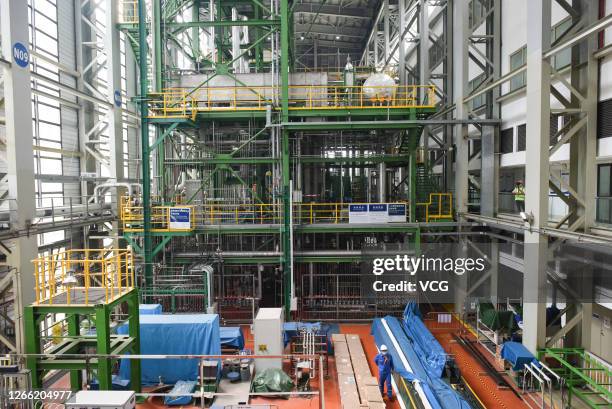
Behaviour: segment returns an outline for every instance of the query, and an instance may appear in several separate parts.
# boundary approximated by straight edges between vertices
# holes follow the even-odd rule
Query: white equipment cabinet
[[[282,355],[284,349],[283,336],[283,328],[284,316],[282,308],[261,308],[258,312],[253,324],[254,336],[254,343],[255,355],[268,356]],[[282,369],[282,358],[272,358],[270,359],[255,359],[255,368],[258,373],[268,368],[275,368]]]
[[[135,392],[131,391],[79,391],[66,401],[65,406],[66,409],[134,409],[136,404]]]

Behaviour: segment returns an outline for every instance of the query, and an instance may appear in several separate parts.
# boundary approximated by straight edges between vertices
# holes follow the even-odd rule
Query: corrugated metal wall
[[[58,19],[59,60],[65,66],[76,69],[75,19],[75,6],[73,1],[58,1],[57,5]],[[62,149],[70,151],[79,151],[78,116],[78,111],[73,107],[61,104],[61,117]],[[64,176],[80,176],[80,158],[76,156],[71,156],[63,155],[62,162],[63,172]],[[76,197],[81,195],[80,181],[64,182],[64,196]],[[60,83],[74,87],[78,86],[75,77],[62,72],[60,74]],[[76,103],[77,98],[65,92],[62,92],[62,98]]]

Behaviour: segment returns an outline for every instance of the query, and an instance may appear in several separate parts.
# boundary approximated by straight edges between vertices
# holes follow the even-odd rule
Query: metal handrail
[[[42,256],[33,260],[35,281],[35,304],[57,305],[56,297],[65,293],[66,299],[60,303],[64,305],[89,305],[93,289],[103,289],[105,303],[134,289],[133,253],[125,249],[71,249]],[[75,291],[83,295],[83,302],[72,298]]]
[[[289,85],[289,110],[351,109],[392,108],[434,108],[436,104],[435,86],[427,85],[361,86],[322,85]],[[192,89],[180,88],[169,88],[160,92],[148,94],[150,118],[192,118],[200,112],[248,110],[266,110],[281,93],[281,87],[265,86],[216,86]]]

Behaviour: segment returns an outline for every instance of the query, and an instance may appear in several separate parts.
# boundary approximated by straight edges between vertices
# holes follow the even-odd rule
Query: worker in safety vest
[[[384,387],[386,382],[387,388],[387,395],[390,401],[393,399],[391,383],[391,373],[394,368],[392,357],[388,353],[387,346],[383,344],[380,348],[380,353],[375,356],[374,363],[378,366],[379,374],[379,388],[382,395],[384,396]]]
[[[525,208],[525,191],[524,187],[523,182],[522,180],[517,180],[515,186],[514,191],[513,189],[512,193],[514,196],[515,203],[519,213],[524,212]]]

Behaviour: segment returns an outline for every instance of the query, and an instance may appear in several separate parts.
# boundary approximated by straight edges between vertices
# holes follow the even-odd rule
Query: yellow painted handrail
[[[200,204],[191,206],[192,229],[198,226],[225,224],[276,224],[282,222],[283,214],[283,205],[271,203],[252,203],[250,204]],[[293,220],[295,224],[304,224],[327,223],[334,224],[349,223],[349,204],[367,204],[365,203],[316,203],[293,203]],[[123,230],[127,232],[138,232],[143,230],[143,215],[141,203],[127,197],[122,197],[120,213]],[[170,232],[178,230],[170,228],[167,218],[170,208],[181,207],[180,205],[151,206],[152,232]],[[406,204],[406,202],[397,202]]]
[[[417,203],[415,205],[424,207],[425,215],[425,223],[433,220],[448,219],[452,219],[453,201],[452,193],[442,192],[438,192],[436,193],[429,193],[429,202]]]
[[[139,21],[138,0],[120,0],[118,22],[123,23],[137,24]]]
[[[423,85],[367,86],[294,85],[289,87],[289,110],[321,110],[389,108],[434,108],[436,103],[435,86]],[[192,90],[181,88],[170,88],[161,92],[149,94],[149,102],[150,118],[193,118],[200,112],[220,111],[265,110],[267,105],[272,105],[272,101],[281,94],[281,87],[263,86],[248,87],[244,86],[214,86]]]
[[[101,303],[108,303],[116,297],[120,296],[132,290],[135,286],[133,266],[133,255],[131,251],[124,249],[104,249],[72,249],[46,255],[33,260],[35,281],[35,303],[50,305],[87,305]]]

